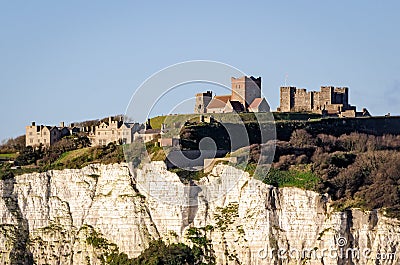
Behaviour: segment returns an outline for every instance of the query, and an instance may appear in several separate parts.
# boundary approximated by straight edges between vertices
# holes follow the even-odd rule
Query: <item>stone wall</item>
[[[355,132],[375,135],[380,136],[387,134],[400,135],[400,117],[367,117],[363,118],[328,118],[317,121],[285,121],[276,123],[276,131],[277,139],[286,141],[289,140],[293,131],[299,129],[306,129],[311,134],[315,136],[320,133],[338,136]]]
[[[286,112],[312,112],[321,113],[325,111],[331,114],[340,114],[340,112],[352,109],[353,107],[349,105],[348,100],[348,88],[344,87],[322,86],[320,92],[313,91],[307,92],[306,89],[299,89],[295,87],[280,87],[280,106],[277,111]]]

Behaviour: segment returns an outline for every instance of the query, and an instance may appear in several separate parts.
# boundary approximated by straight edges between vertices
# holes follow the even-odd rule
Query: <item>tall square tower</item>
[[[197,93],[196,95],[196,99],[194,113],[199,113],[197,114],[206,113],[206,109],[212,98],[212,91],[208,91],[204,93]]]
[[[231,84],[232,92],[231,101],[239,101],[243,105],[245,109],[253,102],[255,98],[261,98],[261,77],[256,78],[252,76],[248,77],[246,76],[237,78],[231,77]]]

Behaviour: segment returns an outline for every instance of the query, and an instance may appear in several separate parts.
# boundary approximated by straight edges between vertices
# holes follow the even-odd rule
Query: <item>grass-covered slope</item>
[[[12,158],[16,167],[15,167],[9,162],[0,163],[0,179],[4,179],[11,178],[16,175],[34,172],[40,172],[53,169],[80,168],[93,163],[101,163],[106,164],[124,162],[123,145],[110,144],[106,146],[100,146],[90,147],[88,138],[84,137],[66,137],[49,148],[40,147],[35,149],[30,147],[23,146]],[[7,157],[11,157],[9,154]]]

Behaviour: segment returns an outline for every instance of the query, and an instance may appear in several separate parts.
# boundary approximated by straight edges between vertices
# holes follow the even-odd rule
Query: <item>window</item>
[[[44,132],[43,135],[47,135],[47,132]]]
[[[114,134],[114,130],[112,130],[112,134]]]
[[[100,135],[100,132],[98,132],[98,135]]]
[[[33,143],[33,139],[30,139],[30,143]]]
[[[32,135],[32,132],[29,132],[29,135]]]

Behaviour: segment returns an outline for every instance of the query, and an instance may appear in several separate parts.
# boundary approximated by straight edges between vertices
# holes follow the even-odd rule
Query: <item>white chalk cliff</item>
[[[151,240],[161,238],[167,242],[190,242],[186,235],[190,226],[199,228],[211,225],[213,229],[205,233],[212,243],[212,248],[218,264],[400,264],[399,254],[393,255],[400,247],[400,221],[383,216],[379,211],[367,212],[355,209],[343,212],[335,212],[330,206],[329,198],[314,192],[293,188],[274,188],[250,177],[242,171],[226,165],[216,165],[210,175],[195,184],[199,186],[188,186],[181,183],[177,175],[168,171],[162,162],[151,162],[131,174],[127,164],[93,165],[80,169],[71,169],[21,175],[9,180],[0,181],[0,264],[100,264],[99,256],[115,247],[132,257],[138,256]],[[92,240],[98,237],[106,238],[108,243],[106,251],[101,240]],[[301,257],[301,250],[312,251],[311,256]]]

